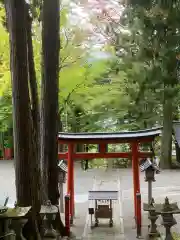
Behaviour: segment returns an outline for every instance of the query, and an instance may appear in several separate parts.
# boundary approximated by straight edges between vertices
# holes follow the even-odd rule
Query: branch
[[[64,101],[64,103],[62,105],[68,104],[70,100],[71,95],[77,90],[75,89],[77,89],[83,84],[85,83],[82,82],[78,84],[77,84],[68,95]],[[60,111],[59,112],[60,115],[63,111],[64,109],[64,107],[61,107]]]
[[[66,45],[65,43],[64,49],[68,47],[69,43],[69,38],[68,38],[66,30],[64,28],[64,34],[66,41]]]
[[[83,57],[77,57],[77,59],[71,62],[69,62],[63,65],[63,64],[60,64],[60,69],[59,67],[60,71],[62,68],[68,67],[77,62],[77,60],[81,59]],[[68,57],[68,56],[64,58],[62,62],[63,63],[64,63],[64,62]]]
[[[62,64],[63,63],[64,63],[67,58],[68,60],[69,55],[65,56],[62,60],[62,58],[60,59]]]
[[[70,102],[70,98],[75,91],[81,86],[84,85],[85,87],[85,84],[83,80],[82,82],[76,85],[68,95],[64,101],[64,103],[62,105],[68,104]],[[85,78],[86,81],[87,79],[88,73],[88,69],[86,69]],[[61,107],[59,113],[60,114],[63,112],[64,108],[65,107]]]
[[[61,12],[65,7],[65,3],[63,6],[62,1],[60,1],[60,14]]]

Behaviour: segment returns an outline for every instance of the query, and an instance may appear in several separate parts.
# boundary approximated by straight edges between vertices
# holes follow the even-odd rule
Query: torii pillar
[[[139,145],[138,141],[132,143],[132,162],[133,176],[134,194],[134,204],[135,220],[137,225],[141,226],[141,203],[137,202],[137,195],[140,195],[140,187],[139,170]]]
[[[74,210],[74,161],[73,157],[74,149],[74,145],[73,143],[69,143],[68,146],[68,168],[67,185],[67,194],[69,194],[70,198],[70,223],[73,224]]]

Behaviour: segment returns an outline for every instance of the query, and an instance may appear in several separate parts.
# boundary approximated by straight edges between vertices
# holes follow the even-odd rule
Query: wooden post
[[[98,145],[98,149],[100,153],[105,154],[107,152],[108,152],[107,144],[103,143],[101,143]],[[108,168],[108,162],[106,158],[105,162],[106,164],[106,168]]]
[[[71,143],[69,143],[68,146],[68,168],[67,185],[67,194],[71,195],[70,196],[70,213],[71,223],[73,223],[74,207],[74,169],[73,169],[74,167],[73,160],[74,162],[73,157],[74,145]]]
[[[106,153],[108,151],[107,148],[107,144],[103,144],[105,143],[101,144],[103,143],[99,144],[99,152],[102,153]]]
[[[139,174],[139,169],[138,152],[138,142],[134,142],[133,144],[132,142],[132,164],[133,176],[134,192],[134,205],[135,219],[136,223],[137,221],[138,214],[137,211],[137,203],[136,196],[137,192],[139,195],[140,191],[140,187]],[[141,208],[140,211],[141,213]]]
[[[137,207],[136,205],[137,209],[137,217],[136,221],[137,231],[137,237],[138,239],[141,235],[141,195],[142,194],[138,193],[136,195],[136,201]]]
[[[65,197],[65,224],[66,232],[66,236],[70,236],[70,197],[71,196],[67,195]]]

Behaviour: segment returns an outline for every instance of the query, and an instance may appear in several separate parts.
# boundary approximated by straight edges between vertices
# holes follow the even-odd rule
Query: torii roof
[[[108,140],[119,139],[123,140],[140,139],[146,138],[150,137],[153,138],[160,135],[161,133],[161,127],[159,127],[155,128],[137,131],[116,132],[114,133],[105,133],[107,132],[101,133],[97,132],[93,133],[68,133],[60,132],[58,135],[58,139],[61,140],[77,141],[88,140]]]

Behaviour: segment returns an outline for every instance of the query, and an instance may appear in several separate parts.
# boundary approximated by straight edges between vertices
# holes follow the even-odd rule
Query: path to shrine
[[[132,173],[131,169],[109,170],[105,171],[102,169],[93,169],[85,172],[80,169],[80,165],[76,162],[75,167],[75,200],[76,204],[74,225],[71,229],[76,236],[76,239],[93,240],[136,240],[136,235],[135,226],[133,217],[134,213],[133,200],[133,186]],[[88,200],[88,190],[119,190],[119,200],[114,203],[114,224],[113,228],[109,228],[108,224],[108,220],[100,221],[101,225],[99,227],[92,230],[90,228],[90,218],[88,214],[88,208],[91,204]],[[167,195],[171,201],[177,201],[180,208],[180,170],[174,170],[168,171],[163,171],[158,175],[156,175],[156,181],[153,185],[153,196],[157,203],[162,203]],[[14,166],[13,161],[0,161],[0,204],[4,202],[5,197],[8,195],[10,198],[9,203],[13,204],[15,200]],[[142,202],[147,201],[147,183],[144,182],[144,172],[140,174],[141,185]],[[148,218],[147,213],[143,213],[143,236],[147,235],[148,227]],[[180,216],[175,216],[178,223],[173,229],[174,232],[180,232]],[[160,225],[162,219],[158,219],[158,228],[163,234],[164,230]]]

